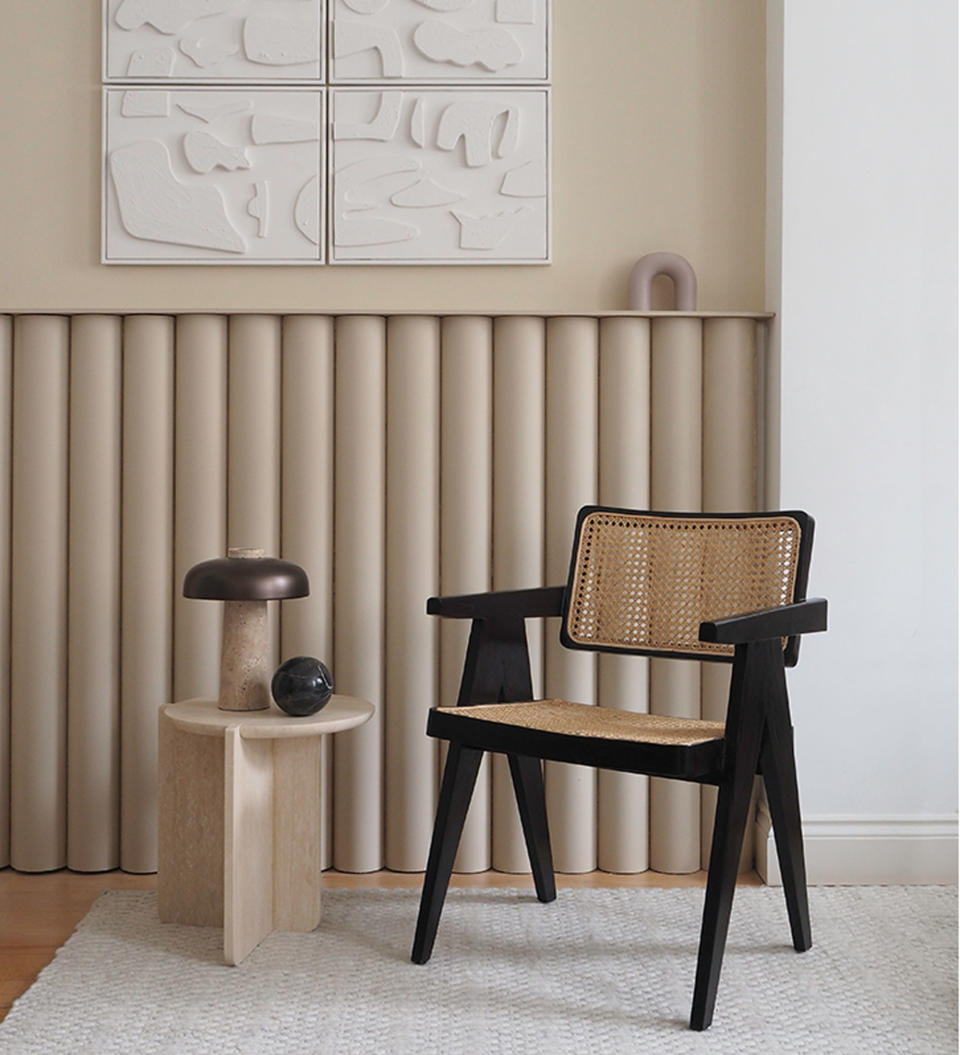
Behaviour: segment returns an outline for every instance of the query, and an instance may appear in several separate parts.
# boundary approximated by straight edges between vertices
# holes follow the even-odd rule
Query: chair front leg
[[[752,789],[752,773],[748,772],[721,785],[718,794],[698,957],[695,988],[690,1023],[691,1030],[703,1030],[708,1028],[712,1020],[733,900]]]
[[[556,897],[556,890],[546,810],[543,776],[539,759],[521,755],[507,754],[508,760],[538,900],[544,903],[552,902]]]
[[[759,759],[764,729],[762,701],[776,675],[776,664],[782,665],[778,642],[748,646],[737,645],[726,724],[726,756],[718,793],[690,1024],[691,1030],[706,1030],[712,1021],[754,778]]]
[[[483,753],[452,741],[449,746],[422,892],[415,936],[411,957],[413,963],[424,964],[430,958],[456,854]]]

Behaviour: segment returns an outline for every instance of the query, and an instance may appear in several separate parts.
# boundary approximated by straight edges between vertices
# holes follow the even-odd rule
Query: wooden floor
[[[0,1020],[4,1018],[14,1000],[28,988],[104,890],[151,890],[156,888],[156,875],[136,875],[117,872],[86,874],[63,871],[41,874],[19,873],[8,868],[0,870]],[[707,873],[674,876],[652,872],[629,876],[595,872],[579,875],[556,875],[558,888],[703,887]],[[382,872],[356,875],[329,871],[324,874],[324,887],[330,889],[419,888],[423,874]],[[452,887],[533,887],[530,876],[488,872],[453,876]],[[745,873],[739,880],[744,885],[762,885],[756,873]]]

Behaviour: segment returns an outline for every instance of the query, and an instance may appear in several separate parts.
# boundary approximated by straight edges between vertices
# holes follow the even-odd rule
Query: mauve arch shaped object
[[[632,269],[629,282],[629,306],[631,310],[642,311],[651,311],[651,294],[653,280],[660,274],[666,275],[673,280],[675,299],[675,311],[696,311],[697,293],[697,279],[691,264],[681,255],[669,252],[654,252],[641,257]]]

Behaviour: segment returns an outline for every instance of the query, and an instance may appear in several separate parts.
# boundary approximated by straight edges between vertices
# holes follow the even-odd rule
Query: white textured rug
[[[106,893],[0,1026],[0,1052],[146,1055],[320,1053],[324,1055],[506,1053],[701,1053],[819,1055],[842,1053],[930,1055],[957,1051],[957,898],[955,888],[818,888],[810,891],[815,948],[801,956],[792,951],[781,891],[767,888],[738,889],[713,1027],[703,1035],[687,1031],[703,892],[699,890],[565,890],[552,905],[541,906],[527,890],[451,890],[432,959],[424,968],[408,961],[417,909],[417,891],[336,891],[325,894],[325,920],[312,935],[274,934],[238,968],[222,966],[220,930],[158,924],[154,893]]]

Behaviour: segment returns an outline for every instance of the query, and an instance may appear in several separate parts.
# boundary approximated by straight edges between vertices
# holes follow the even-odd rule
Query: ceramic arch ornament
[[[651,310],[652,281],[659,275],[665,275],[673,281],[676,311],[696,311],[697,295],[697,282],[695,273],[689,262],[678,254],[667,252],[655,252],[646,255],[638,260],[631,272],[629,283],[629,306],[631,310],[644,311]]]

